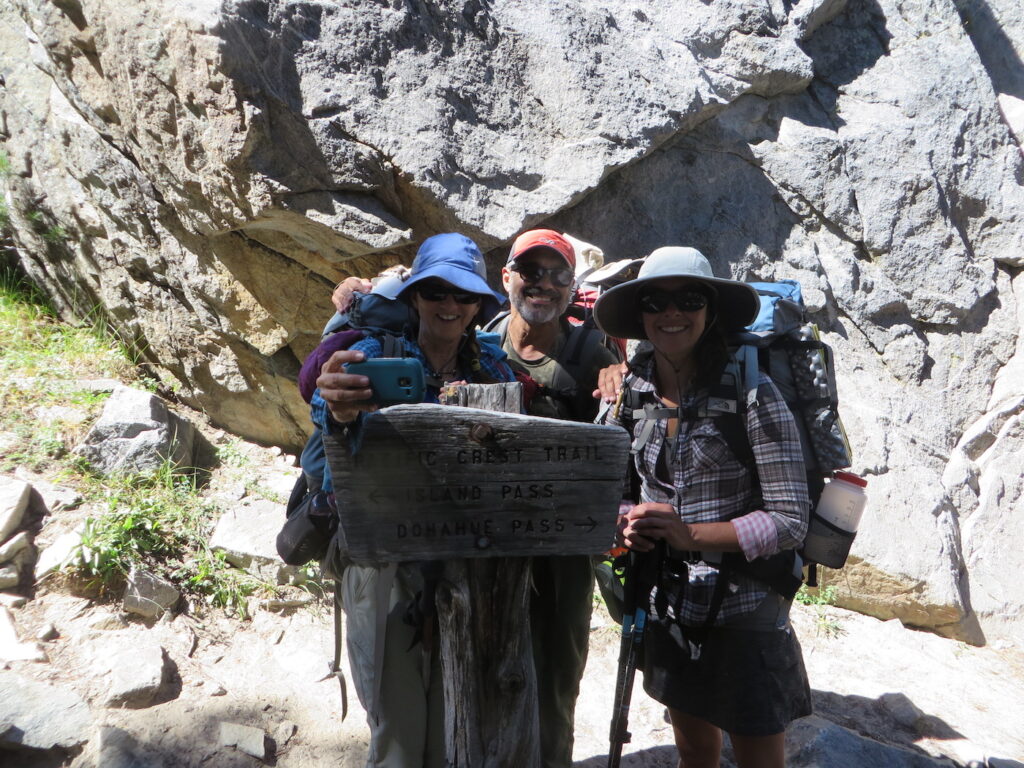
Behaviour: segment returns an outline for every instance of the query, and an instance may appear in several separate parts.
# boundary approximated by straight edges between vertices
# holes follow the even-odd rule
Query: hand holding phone
[[[407,403],[421,403],[425,394],[425,377],[422,365],[416,358],[374,358],[361,362],[348,363],[345,373],[369,377],[372,394],[366,402],[384,406]]]

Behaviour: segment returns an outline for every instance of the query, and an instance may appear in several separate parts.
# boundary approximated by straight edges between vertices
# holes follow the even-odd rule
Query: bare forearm
[[[740,551],[740,547],[735,527],[729,522],[715,522],[711,523],[694,523],[685,525],[693,545],[687,548],[697,551]]]

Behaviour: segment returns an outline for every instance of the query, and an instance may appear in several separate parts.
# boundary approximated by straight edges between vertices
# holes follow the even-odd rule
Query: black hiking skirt
[[[788,621],[783,628],[751,629],[741,625],[713,627],[704,641],[699,659],[693,660],[682,628],[674,622],[653,621],[647,625],[644,640],[644,688],[651,697],[668,707],[711,723],[729,733],[750,736],[766,736],[781,733],[792,720],[811,714],[810,689],[799,643]],[[774,594],[769,594],[768,601],[776,599]]]

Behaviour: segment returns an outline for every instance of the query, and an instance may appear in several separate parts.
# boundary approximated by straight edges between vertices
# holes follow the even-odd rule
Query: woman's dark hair
[[[718,384],[728,361],[729,355],[728,345],[725,332],[720,324],[716,320],[714,303],[708,305],[708,325],[694,352],[696,360],[696,376],[695,384],[700,389],[710,388]]]

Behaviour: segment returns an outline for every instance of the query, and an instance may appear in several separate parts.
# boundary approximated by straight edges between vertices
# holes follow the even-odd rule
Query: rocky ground
[[[349,685],[345,718],[339,684],[326,676],[333,643],[330,601],[299,588],[284,589],[280,599],[253,598],[251,619],[245,621],[195,607],[148,620],[124,612],[121,600],[79,597],[59,575],[50,575],[35,586],[8,588],[0,614],[0,652],[6,660],[0,673],[0,765],[15,768],[174,766],[248,767],[263,764],[294,768],[363,765],[367,742],[364,715]],[[790,766],[1024,766],[1024,658],[1009,649],[976,648],[827,606],[797,606],[794,618],[811,678],[816,714],[793,725],[787,738]],[[283,513],[279,500],[296,474],[292,457],[252,445],[235,444],[250,460],[215,472],[206,494],[218,500],[224,516],[213,537],[236,551],[233,556],[266,576],[275,569],[271,539]],[[600,605],[594,615],[590,657],[577,709],[576,768],[605,766],[619,632]],[[671,735],[661,707],[644,696],[638,680],[631,716],[632,741],[621,764],[631,768],[675,767]],[[26,515],[46,511],[34,542],[43,553],[90,513],[71,490],[20,470],[14,473],[38,492]]]

